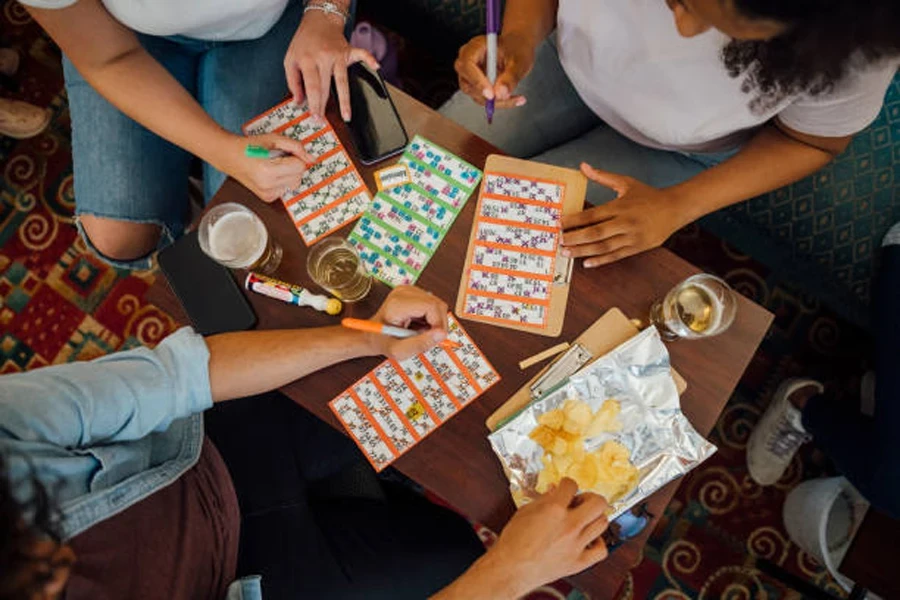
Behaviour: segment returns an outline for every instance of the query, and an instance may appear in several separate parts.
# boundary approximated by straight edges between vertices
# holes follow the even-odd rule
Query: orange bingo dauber
[[[389,325],[373,321],[353,318],[344,318],[341,322],[342,326],[346,328],[373,333],[378,333],[398,338],[406,338],[418,335],[422,331],[417,331]],[[437,344],[445,349],[455,349],[461,347],[460,343],[446,339]]]

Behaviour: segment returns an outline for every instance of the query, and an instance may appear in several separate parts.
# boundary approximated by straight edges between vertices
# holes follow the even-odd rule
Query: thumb
[[[415,336],[397,341],[392,344],[392,351],[395,359],[401,361],[427,351],[446,338],[446,332],[442,330],[429,330]]]
[[[597,183],[613,190],[620,196],[626,191],[628,183],[628,178],[624,176],[615,173],[599,170],[592,167],[586,163],[581,163],[581,172],[590,179]]]
[[[280,150],[295,156],[307,164],[315,163],[315,158],[310,155],[300,141],[280,134],[267,134],[264,138],[259,140],[266,146],[272,149]]]
[[[373,70],[377,71],[380,67],[380,65],[373,55],[366,50],[360,48],[352,47],[347,57],[347,65],[362,61]]]

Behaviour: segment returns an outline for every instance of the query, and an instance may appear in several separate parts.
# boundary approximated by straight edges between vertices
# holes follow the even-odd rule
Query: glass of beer
[[[365,297],[371,289],[372,277],[367,271],[355,247],[345,239],[338,237],[329,237],[311,246],[307,259],[307,271],[314,282],[344,302],[356,302]]]
[[[655,302],[650,310],[650,320],[658,329],[662,338],[667,341],[673,341],[680,338],[693,339],[713,336],[723,332],[731,325],[735,317],[737,304],[735,293],[725,281],[713,275],[703,273],[689,277],[668,292],[664,298]]]
[[[202,218],[199,225],[198,238],[201,249],[215,261],[229,268],[252,270],[264,274],[272,274],[278,267],[281,261],[283,252],[281,247],[270,237],[262,220],[249,208],[237,203],[224,203],[211,208]]]

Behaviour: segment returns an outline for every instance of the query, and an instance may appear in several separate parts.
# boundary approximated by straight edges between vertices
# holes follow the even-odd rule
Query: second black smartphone
[[[408,137],[398,113],[392,101],[386,85],[379,72],[373,71],[363,63],[359,62],[348,67],[348,80],[352,114],[348,126],[353,144],[362,163],[368,165],[402,152],[408,143]]]

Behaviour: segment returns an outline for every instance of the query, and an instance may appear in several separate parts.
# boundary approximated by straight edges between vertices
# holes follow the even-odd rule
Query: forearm
[[[239,144],[237,138],[220,127],[177,80],[142,47],[135,33],[113,18],[99,0],[81,0],[64,9],[46,9],[28,8],[29,12],[56,42],[88,83],[102,96],[124,113],[161,137],[202,158],[227,173],[224,162],[233,151],[230,144]]]
[[[686,224],[714,211],[774,190],[794,182],[817,171],[833,159],[832,153],[791,138],[772,124],[762,129],[732,158],[682,183],[669,188]]]
[[[379,353],[372,335],[335,326],[326,328],[240,332],[215,335],[205,339],[209,350],[209,375],[213,402],[249,396],[276,389],[314,372],[340,362],[363,356],[375,355]]]
[[[470,568],[452,583],[432,597],[431,600],[512,600],[522,597],[531,590],[532,586],[524,582],[522,577],[505,565],[495,552],[490,551],[475,562]]]
[[[508,0],[505,6],[501,34],[505,36],[514,35],[521,36],[527,39],[535,48],[552,32],[556,25],[556,17],[558,6],[558,0]]]

